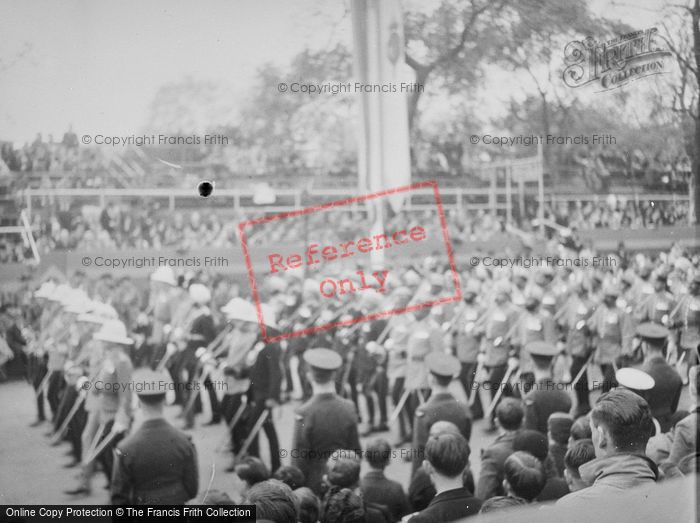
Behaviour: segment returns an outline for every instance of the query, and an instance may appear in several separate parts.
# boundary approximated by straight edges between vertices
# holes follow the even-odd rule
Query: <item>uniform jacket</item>
[[[667,363],[663,357],[655,357],[644,363],[641,369],[648,374],[655,380],[655,384],[653,388],[643,393],[643,397],[647,400],[653,417],[657,419],[661,427],[662,432],[667,432],[671,426],[671,415],[676,412],[682,389],[682,379],[673,367]]]
[[[198,464],[196,450],[189,437],[169,424],[165,419],[147,420],[132,434],[119,443],[115,451],[115,458],[112,481],[112,504],[137,504],[160,505],[164,504],[181,505],[196,496],[198,489]]]
[[[130,359],[124,353],[119,353],[115,361],[109,358],[106,359],[99,373],[98,379],[99,393],[99,402],[98,409],[103,420],[115,419],[115,421],[128,427],[132,416],[132,388],[128,386],[132,381],[133,366]]]
[[[632,491],[638,494],[640,499],[644,499],[646,490],[655,486],[658,476],[658,471],[654,463],[645,456],[630,454],[621,454],[597,459],[580,466],[579,470],[582,480],[591,486],[567,495],[560,499],[556,504],[573,508],[580,508],[583,512],[591,503],[604,504],[606,499],[611,499],[624,493]]]
[[[427,508],[420,512],[409,520],[410,523],[422,523],[449,522],[477,514],[481,507],[481,501],[477,498],[467,489],[463,487],[462,488],[449,490],[436,495],[430,503]]]
[[[427,317],[411,325],[409,337],[407,341],[407,362],[405,388],[412,390],[423,388],[428,388],[428,371],[424,361],[425,357],[432,351],[439,351],[443,350],[443,333],[440,327],[431,316]]]
[[[617,306],[609,308],[604,303],[597,307],[595,311],[588,321],[588,326],[592,332],[596,337],[596,350],[594,360],[596,364],[611,364],[621,354],[629,351],[631,347],[632,331],[633,327],[628,314]]]
[[[456,343],[456,357],[463,363],[476,363],[479,351],[480,342],[475,327],[475,323],[481,316],[483,312],[478,306],[474,305],[464,304],[458,312],[461,316],[456,328],[455,345]]]
[[[648,322],[663,323],[664,315],[668,320],[668,315],[672,312],[675,306],[673,295],[666,291],[655,292],[642,301],[635,311],[635,317],[640,322]]]
[[[524,429],[536,430],[547,435],[547,422],[550,415],[555,412],[563,412],[567,413],[570,411],[572,404],[570,396],[564,389],[560,389],[560,385],[550,380],[547,380],[536,383],[534,387],[523,399],[525,407],[525,414],[523,424]]]
[[[315,395],[296,410],[294,434],[291,452],[291,464],[297,467],[304,473],[306,480],[305,485],[318,494],[320,493],[322,476],[326,473],[326,462],[333,452],[340,449],[361,451],[357,427],[358,421],[354,405],[351,401],[341,398],[334,393],[323,393]]]
[[[681,330],[680,344],[683,349],[696,349],[700,343],[700,297],[686,295],[681,298],[679,306],[671,319],[675,324],[680,326]]]
[[[430,396],[426,403],[417,409],[415,413],[413,436],[413,462],[412,475],[422,462],[425,445],[428,439],[430,427],[437,421],[448,421],[455,424],[468,442],[470,438],[472,425],[471,414],[468,406],[458,401],[448,392],[440,392]]]
[[[530,355],[525,349],[528,343],[536,341],[544,341],[551,344],[556,343],[556,330],[554,320],[550,313],[544,310],[540,310],[535,312],[523,311],[518,319],[517,327],[512,341],[520,350],[520,361],[519,366],[522,373],[529,372],[533,372],[534,364]]]
[[[372,503],[378,505],[384,505],[392,517],[392,521],[398,521],[406,514],[410,513],[410,507],[405,493],[400,483],[396,481],[386,478],[383,471],[375,470],[371,470],[360,480],[360,486],[365,502]]]
[[[260,340],[254,346],[252,350],[259,350],[254,362],[247,372],[247,375],[250,379],[251,383],[249,391],[249,399],[255,402],[264,402],[268,399],[279,401],[282,377],[280,363],[281,349],[278,343],[266,343]],[[262,344],[262,349],[258,344]]]
[[[485,366],[492,366],[503,365],[507,364],[509,349],[507,341],[503,339],[517,320],[518,314],[518,309],[510,303],[507,303],[502,306],[495,306],[488,312],[482,342],[482,351],[486,353]],[[501,344],[496,344],[497,339]]]
[[[502,484],[504,477],[504,464],[507,458],[514,452],[513,447],[513,442],[517,434],[517,430],[499,435],[491,445],[482,451],[480,474],[476,489],[476,496],[480,499],[485,500],[498,495],[505,495]]]
[[[560,322],[564,327],[567,332],[566,339],[566,349],[570,355],[580,357],[586,357],[588,353],[588,338],[585,323],[591,315],[593,311],[592,303],[588,300],[583,300],[578,296],[573,295],[567,302],[564,311],[561,316]],[[580,321],[584,321],[583,325],[579,326]]]

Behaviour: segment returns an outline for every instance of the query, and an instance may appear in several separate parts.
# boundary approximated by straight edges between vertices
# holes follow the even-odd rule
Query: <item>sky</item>
[[[186,78],[226,83],[234,99],[244,100],[258,67],[266,61],[283,66],[306,47],[321,49],[339,41],[351,45],[350,18],[347,13],[350,0],[147,0],[106,1],[102,0],[0,0],[0,33],[4,38],[0,50],[0,139],[21,143],[32,140],[38,131],[59,140],[70,124],[78,134],[132,135],[143,131],[150,105],[161,85]],[[657,19],[664,0],[591,0],[592,9],[597,13],[617,17],[640,29],[651,27]]]

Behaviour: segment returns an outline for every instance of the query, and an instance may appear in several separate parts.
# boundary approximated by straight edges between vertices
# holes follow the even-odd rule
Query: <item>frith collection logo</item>
[[[564,59],[567,66],[563,73],[563,80],[568,87],[576,88],[595,83],[599,84],[602,91],[614,89],[648,76],[666,73],[665,62],[671,53],[659,45],[656,37],[657,27],[620,36],[602,43],[589,36],[581,41],[572,41],[564,48]]]

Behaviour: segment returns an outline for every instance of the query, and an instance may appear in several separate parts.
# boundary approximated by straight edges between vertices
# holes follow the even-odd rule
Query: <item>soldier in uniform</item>
[[[88,495],[91,491],[90,483],[94,468],[94,461],[99,460],[107,477],[111,478],[113,459],[112,448],[128,429],[131,421],[132,395],[132,379],[133,365],[124,350],[133,344],[133,340],[127,337],[126,327],[120,320],[107,320],[93,336],[95,340],[102,342],[105,358],[101,366],[94,385],[91,389],[95,389],[97,394],[97,404],[88,419],[88,423],[84,429],[83,448],[84,454],[90,447],[97,448],[106,437],[110,441],[97,456],[83,456],[83,467],[80,484],[75,488],[65,493],[77,495]]]
[[[532,288],[526,297],[525,308],[521,313],[515,326],[512,341],[515,350],[519,356],[519,371],[520,379],[523,384],[523,394],[528,393],[535,380],[533,364],[529,354],[524,348],[530,343],[536,341],[543,341],[550,344],[555,343],[556,339],[555,325],[552,315],[547,311],[541,308],[542,291],[538,288]]]
[[[249,404],[251,408],[247,430],[249,434],[253,426],[263,413],[268,413],[262,426],[269,444],[272,471],[280,467],[280,457],[278,437],[272,418],[272,409],[279,405],[282,375],[280,366],[281,350],[278,342],[268,343],[264,341],[261,335],[246,356],[245,361],[247,372],[245,373],[250,379],[250,385],[247,395]],[[270,336],[275,336],[277,327],[273,309],[264,303],[262,307],[262,316]],[[259,456],[258,438],[256,435],[249,448],[249,453],[254,456]]]
[[[469,398],[475,380],[480,341],[476,331],[477,324],[480,320],[483,312],[480,306],[476,302],[476,297],[479,289],[476,280],[469,280],[465,286],[462,306],[457,310],[458,319],[453,337],[455,354],[460,362],[460,370],[459,379]],[[483,408],[477,394],[472,409],[475,419],[480,419],[483,415]]]
[[[688,290],[688,293],[682,296],[671,316],[671,324],[675,327],[680,328],[680,333],[678,361],[677,365],[678,371],[684,383],[688,383],[688,367],[697,364],[699,355],[698,351],[700,346],[700,272],[694,276]]]
[[[530,355],[534,364],[535,382],[534,388],[523,398],[525,413],[523,424],[524,429],[536,430],[546,435],[548,428],[547,423],[550,415],[555,412],[569,413],[572,403],[568,393],[553,380],[553,358],[560,352],[555,345],[542,341],[529,342],[525,349]]]
[[[497,394],[498,388],[506,375],[509,353],[509,345],[505,337],[517,320],[518,310],[509,300],[509,287],[507,282],[499,281],[494,287],[495,301],[493,306],[487,311],[484,325],[476,330],[479,334],[483,333],[480,351],[483,356],[483,364],[487,375],[485,380],[489,387],[492,399]],[[488,421],[493,428],[493,416],[494,408]],[[485,397],[481,399],[484,403],[488,401]]]
[[[629,325],[629,318],[626,312],[617,305],[617,298],[619,294],[618,288],[613,285],[607,285],[603,290],[603,303],[599,305],[588,320],[587,325],[592,334],[596,336],[594,362],[600,366],[603,377],[602,392],[608,392],[615,384],[615,374],[614,365],[617,359],[625,352],[629,353],[627,346],[632,337],[628,335]]]
[[[401,314],[391,317],[389,327],[389,333],[384,346],[387,351],[387,374],[393,405],[397,406],[405,389],[407,346],[412,322],[408,315]],[[394,443],[396,447],[411,440],[411,420],[405,405],[399,411],[397,420],[399,429],[399,440]],[[402,308],[408,304],[413,294],[408,287],[398,287],[394,293],[396,301],[394,308]]]
[[[426,307],[413,312],[414,321],[407,342],[407,362],[405,384],[405,388],[411,392],[406,403],[409,418],[413,418],[416,407],[425,400],[429,394],[428,371],[425,365],[425,358],[430,352],[437,351],[443,352],[443,331],[430,313],[430,308]],[[418,297],[415,301],[420,303],[428,300]]]
[[[560,324],[566,332],[566,350],[572,359],[570,374],[572,378],[576,377],[581,370],[586,364],[592,348],[590,344],[589,330],[586,323],[593,311],[593,303],[588,297],[588,293],[583,283],[578,283],[572,289],[572,293],[569,299],[565,304],[559,317]],[[577,399],[576,417],[586,414],[590,410],[588,380],[585,369],[579,380],[574,386]]]
[[[343,449],[361,451],[357,426],[358,420],[354,405],[351,401],[339,397],[336,392],[334,374],[342,364],[342,358],[334,351],[324,348],[306,349],[303,356],[305,362],[308,366],[308,377],[313,389],[312,397],[296,410],[293,442],[291,451],[292,465],[297,467],[304,473],[306,486],[312,489],[318,496],[321,492],[322,478],[327,471],[326,463],[331,454],[336,450]]]
[[[654,292],[639,304],[635,312],[635,318],[639,323],[652,322],[663,325],[667,325],[669,321],[669,316],[674,308],[674,297],[667,289],[667,279],[666,274],[658,273],[654,281]]]
[[[459,362],[455,357],[441,352],[432,352],[425,357],[426,366],[430,373],[429,382],[431,389],[430,398],[416,410],[414,424],[412,450],[413,454],[412,465],[412,476],[422,463],[425,446],[429,436],[430,427],[437,421],[448,421],[457,426],[461,434],[469,441],[472,427],[471,413],[467,405],[456,400],[448,389],[450,382],[458,375]]]
[[[138,369],[134,374],[134,381],[144,419],[140,427],[116,446],[111,486],[111,502],[116,505],[182,505],[197,495],[199,475],[196,449],[189,436],[174,427],[166,421],[163,415],[163,410],[167,389],[172,384],[166,372],[158,372],[147,369]]]
[[[681,378],[673,367],[666,362],[665,351],[670,333],[665,327],[654,323],[644,323],[637,326],[636,333],[641,339],[641,345],[644,361],[641,369],[652,377],[655,382],[654,387],[644,396],[648,403],[653,417],[659,422],[662,432],[667,432],[672,427],[672,416],[676,412],[682,389],[682,382]]]
[[[198,387],[199,361],[196,355],[197,348],[206,347],[215,339],[216,335],[212,314],[207,305],[211,298],[211,294],[207,287],[198,283],[192,283],[189,288],[189,295],[194,305],[190,312],[188,320],[189,331],[186,335],[185,341],[186,345],[182,355],[182,368],[187,374],[186,408],[183,414],[185,421],[184,429],[191,429],[194,425],[194,416],[196,411],[202,409],[199,396],[200,392]],[[205,381],[204,386],[209,393],[213,418],[219,416],[219,409],[218,400],[212,386]],[[197,395],[195,400],[190,399],[191,394]]]
[[[167,326],[171,325],[174,305],[174,290],[177,284],[173,270],[166,266],[161,266],[150,275],[150,287],[149,302],[146,313],[136,320],[143,326],[148,322],[148,313],[153,315],[149,336],[146,341],[153,352],[152,365],[156,366],[165,353],[165,346],[167,339]]]
[[[258,338],[257,314],[254,305],[240,298],[233,298],[222,308],[222,312],[233,325],[231,332],[225,338],[222,345],[228,348],[222,359],[220,366],[224,376],[226,385],[221,405],[222,412],[230,433],[231,449],[234,455],[238,453],[245,438],[245,420],[244,412],[249,407],[246,403],[246,394],[250,386],[250,379],[245,373],[245,357]],[[226,471],[233,472],[233,464]]]

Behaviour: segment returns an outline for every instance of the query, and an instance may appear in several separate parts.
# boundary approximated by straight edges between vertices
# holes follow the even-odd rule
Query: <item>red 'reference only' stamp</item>
[[[343,327],[461,300],[462,294],[437,181],[425,181],[410,185],[244,221],[237,225],[252,294],[263,338],[269,343],[312,334],[338,327]],[[265,318],[260,295],[260,283],[268,277],[295,277],[304,281],[304,287],[311,290],[318,302],[352,299],[359,293],[375,293],[383,297],[389,289],[400,285],[399,270],[392,270],[393,262],[398,266],[427,255],[432,247],[434,254],[437,244],[442,249],[450,271],[454,293],[410,303],[406,306],[377,311],[276,334],[268,329],[269,318]],[[421,192],[422,197],[432,199],[430,215],[435,218],[434,228],[417,223],[396,225],[396,219],[382,231],[363,231],[354,234],[353,239],[339,239],[331,235],[337,232],[318,224],[309,226],[310,220],[321,218],[323,213],[357,210],[357,204],[385,199],[394,194]],[[287,243],[273,238],[265,245],[266,233],[258,234],[255,241],[263,239],[263,245],[249,242],[248,231],[254,229],[260,230],[260,226],[285,226],[297,231],[303,231],[303,242]],[[382,251],[386,258],[381,268],[372,262],[373,251]]]

